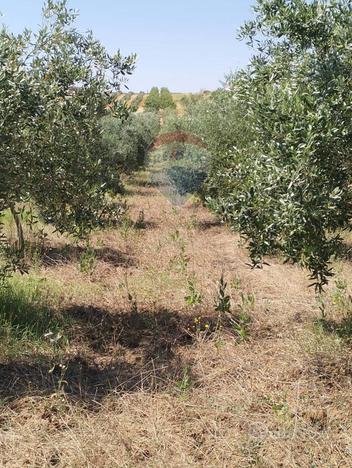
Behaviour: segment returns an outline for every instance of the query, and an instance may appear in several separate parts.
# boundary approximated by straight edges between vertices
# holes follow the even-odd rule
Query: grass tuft
[[[58,302],[57,292],[51,289],[45,280],[35,278],[31,276],[23,277],[15,276],[3,287],[0,288],[0,347],[12,346],[13,349],[17,344],[21,348],[25,345],[43,345],[54,342],[52,336],[62,336],[65,328],[65,324],[63,318],[58,311],[56,306]]]

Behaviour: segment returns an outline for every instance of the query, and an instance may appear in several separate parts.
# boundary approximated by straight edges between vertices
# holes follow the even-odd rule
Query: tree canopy
[[[241,111],[247,130],[222,157],[221,163],[215,158],[213,180],[220,189],[210,202],[249,242],[250,255],[255,265],[260,265],[264,255],[280,251],[287,260],[299,263],[310,270],[313,283],[318,290],[322,289],[331,274],[330,260],[338,251],[342,241],[341,230],[351,229],[351,192],[350,188],[351,170],[350,158],[352,147],[352,83],[351,78],[352,56],[352,7],[348,0],[317,1],[291,0],[259,0],[255,8],[256,17],[242,28],[241,37],[255,48],[255,54],[249,66],[228,82],[232,103]]]
[[[159,90],[157,87],[153,87],[150,91],[148,95],[145,100],[145,109],[148,110],[152,111],[156,111],[160,109],[160,95]]]
[[[0,214],[7,208],[17,210],[16,206],[30,200],[35,203],[44,221],[53,224],[59,232],[67,232],[82,237],[114,212],[114,207],[105,199],[107,191],[118,188],[116,181],[118,174],[106,170],[102,140],[101,117],[107,113],[122,114],[119,104],[111,98],[121,87],[126,77],[133,72],[135,56],[124,57],[118,52],[111,56],[103,46],[91,33],[82,34],[73,26],[77,14],[68,8],[65,0],[58,1],[48,0],[43,10],[43,23],[36,34],[27,30],[16,36],[3,27],[0,31],[0,167]]]
[[[173,99],[172,95],[168,89],[168,88],[164,87],[159,91],[158,87],[153,87],[147,97],[145,101],[145,107],[147,110],[156,111],[163,109],[174,108],[176,107]]]

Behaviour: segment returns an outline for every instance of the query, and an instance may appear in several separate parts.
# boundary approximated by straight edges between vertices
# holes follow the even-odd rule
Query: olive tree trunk
[[[14,219],[16,225],[17,233],[17,247],[19,252],[22,253],[24,252],[25,244],[24,239],[24,235],[20,217],[18,213],[15,208],[15,204],[13,202],[10,206],[10,209]]]

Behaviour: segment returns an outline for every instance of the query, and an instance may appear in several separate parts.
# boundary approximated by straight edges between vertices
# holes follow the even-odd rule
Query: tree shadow
[[[70,346],[51,357],[47,355],[33,354],[23,358],[0,364],[0,398],[10,402],[24,396],[47,395],[63,390],[67,397],[74,401],[94,404],[111,393],[120,394],[139,391],[156,392],[168,390],[177,391],[177,382],[182,380],[186,369],[192,382],[196,385],[197,377],[191,370],[192,364],[191,353],[186,352],[193,344],[196,336],[191,332],[195,317],[174,311],[164,310],[131,312],[111,311],[90,307],[73,306],[62,311],[71,325],[68,333]],[[216,317],[207,319],[210,331],[216,328]]]
[[[202,220],[198,221],[197,226],[198,224],[198,229],[201,231],[205,231],[213,228],[223,226],[223,223],[219,220],[221,219],[213,219],[211,220]]]
[[[146,180],[138,179],[136,178],[131,181],[132,184],[137,187],[152,188],[158,188],[160,184],[158,181],[152,180]]]
[[[147,220],[143,220],[143,222],[141,223],[135,222],[135,226],[134,227],[135,229],[143,231],[144,230],[150,230],[157,229],[160,225],[160,224],[154,221]]]
[[[336,258],[340,260],[344,260],[350,262],[352,262],[352,242],[349,241],[345,239],[339,247],[337,252],[336,253]]]
[[[340,321],[330,320],[325,318],[319,320],[319,324],[323,329],[325,331],[336,335],[340,338],[352,342],[352,315],[349,314]]]
[[[87,249],[81,246],[67,244],[63,246],[53,247],[47,247],[42,250],[42,261],[45,266],[54,266],[60,264],[67,264],[77,262],[79,261],[80,257]],[[127,266],[135,266],[135,261],[131,255],[126,254],[121,251],[106,246],[99,248],[91,248],[92,254],[98,259],[114,267]]]

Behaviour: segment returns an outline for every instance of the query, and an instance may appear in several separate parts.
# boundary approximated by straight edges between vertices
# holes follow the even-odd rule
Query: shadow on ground
[[[45,266],[51,266],[59,264],[65,264],[79,261],[80,257],[86,250],[86,248],[79,246],[66,244],[65,246],[45,248],[42,253],[42,259]],[[96,258],[115,267],[123,266],[135,266],[135,261],[131,256],[110,247],[103,247],[99,248],[91,248],[93,253]]]
[[[108,394],[141,391],[163,391],[168,390],[177,391],[177,382],[182,381],[186,371],[193,384],[197,379],[191,372],[191,352],[185,352],[194,342],[192,331],[195,318],[178,312],[165,310],[151,311],[145,310],[137,313],[115,312],[89,307],[76,306],[62,311],[72,323],[69,334],[70,346],[63,351],[60,359],[57,352],[55,358],[47,356],[30,355],[25,358],[0,364],[0,398],[10,402],[25,396],[48,395],[63,389],[69,398],[78,401],[95,403]],[[210,330],[216,327],[215,319],[209,318]]]
[[[134,186],[138,187],[153,188],[158,188],[160,184],[159,183],[158,181],[152,180],[145,180],[136,178],[131,181],[131,182]]]
[[[347,341],[352,343],[352,317],[349,313],[346,317],[342,318],[342,320],[338,321],[327,319],[319,319],[318,323],[323,329],[324,331],[335,335],[339,338]]]
[[[206,230],[218,227],[223,226],[223,223],[218,219],[212,219],[208,220],[204,220],[198,221],[198,226],[199,230],[203,231],[207,231]]]

